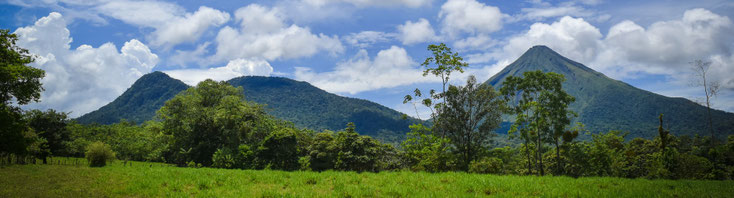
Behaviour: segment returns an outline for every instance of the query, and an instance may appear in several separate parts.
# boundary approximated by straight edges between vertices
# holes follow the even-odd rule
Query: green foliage
[[[383,144],[367,136],[360,135],[356,132],[354,123],[349,123],[346,129],[335,133],[328,131],[316,134],[311,145],[308,148],[308,156],[306,159],[310,160],[307,164],[310,165],[310,169],[316,171],[320,171],[332,169],[344,171],[356,171],[360,172],[367,171],[372,171],[374,172],[382,170],[387,167],[396,167],[394,160],[396,159],[394,148]]]
[[[273,132],[265,138],[258,148],[257,152],[258,162],[264,164],[264,167],[270,167],[271,169],[288,170],[297,170],[301,167],[299,163],[299,151],[298,142],[294,130],[289,128],[284,128]]]
[[[110,147],[110,146],[101,142],[94,142],[89,145],[86,150],[85,155],[90,167],[101,167],[106,166],[107,162],[111,161],[115,159],[115,154]]]
[[[175,95],[188,88],[188,86],[179,80],[171,78],[166,74],[160,71],[156,71],[145,75],[139,79],[129,88],[112,102],[104,106],[99,109],[83,115],[75,120],[83,124],[112,124],[124,119],[139,124],[152,119],[160,108],[164,105],[166,101],[174,97]]]
[[[459,158],[458,165],[461,170],[468,171],[469,167],[469,163],[477,159],[480,152],[486,149],[485,147],[491,143],[491,138],[497,135],[492,131],[500,126],[501,120],[501,114],[505,106],[505,101],[500,98],[499,94],[491,86],[484,84],[476,84],[476,77],[470,76],[467,81],[466,85],[462,87],[450,86],[448,91],[445,92],[445,104],[441,106],[438,117],[437,123],[434,129],[450,140],[451,147]]]
[[[153,161],[164,161],[163,153],[168,147],[167,142],[170,137],[161,134],[161,125],[157,122],[147,122],[142,125],[134,125],[133,123],[122,121],[122,122],[110,125],[81,125],[76,123],[72,123],[67,126],[70,136],[70,141],[64,142],[64,152],[72,156],[83,156],[87,146],[94,142],[103,142],[109,145],[119,159],[126,160]]]
[[[469,171],[470,173],[491,174],[498,174],[502,172],[503,168],[503,164],[502,160],[498,158],[491,157],[489,158],[483,158],[480,160],[476,160],[471,162],[469,166]]]
[[[418,171],[438,172],[441,171],[452,170],[454,166],[454,160],[453,156],[450,152],[448,147],[450,140],[448,139],[435,136],[431,133],[432,129],[420,124],[410,126],[411,131],[408,133],[405,141],[401,143],[401,146],[404,150],[405,161],[411,170]]]
[[[673,98],[663,96],[631,86],[621,81],[612,79],[584,65],[564,57],[545,46],[534,46],[519,58],[485,82],[499,89],[508,76],[521,76],[524,72],[539,70],[546,72],[552,72],[564,75],[567,79],[562,83],[563,89],[577,100],[569,105],[569,109],[579,114],[572,122],[583,122],[590,131],[604,131],[617,130],[630,132],[628,137],[632,138],[639,137],[650,139],[658,136],[657,130],[658,122],[650,122],[656,120],[661,113],[666,115],[666,128],[674,135],[688,135],[693,136],[701,133],[708,129],[707,108],[684,98]],[[715,131],[723,138],[725,134],[734,134],[734,114],[712,109],[711,115]]]
[[[158,116],[162,121],[162,131],[165,135],[170,136],[169,149],[166,155],[170,162],[181,164],[190,161],[208,166],[212,164],[212,155],[220,148],[236,149],[242,144],[257,145],[275,128],[274,121],[266,114],[261,106],[244,100],[242,89],[233,87],[225,82],[217,82],[210,80],[206,80],[199,83],[196,87],[190,88],[180,93],[166,103],[158,112]]]
[[[0,29],[0,103],[3,105],[8,105],[12,102],[22,105],[27,104],[32,101],[38,101],[40,98],[40,94],[43,90],[40,80],[45,76],[45,71],[27,65],[34,61],[34,57],[25,49],[21,48],[16,45],[17,40],[17,35],[13,34],[7,29]]]
[[[543,148],[545,143],[551,143],[555,144],[557,153],[560,149],[559,141],[575,113],[568,110],[569,103],[574,102],[575,98],[564,91],[562,84],[565,80],[564,75],[551,72],[545,73],[539,70],[535,71],[527,71],[523,73],[523,77],[507,76],[502,85],[501,92],[507,102],[512,105],[508,112],[515,116],[515,121],[508,133],[511,137],[518,137],[515,133],[519,133],[519,137],[525,142],[526,147],[532,142],[535,146],[534,164],[537,164],[536,169],[540,175],[544,174],[543,156]],[[530,149],[526,149],[526,155],[529,155]],[[560,154],[557,154],[557,158],[560,162]],[[528,172],[532,172],[530,165]]]
[[[17,40],[17,35],[13,34],[7,29],[0,29],[0,156],[19,155],[25,155],[29,153],[28,147],[38,147],[33,145],[37,140],[35,133],[27,126],[27,122],[23,120],[20,108],[10,105],[13,104],[24,105],[40,99],[40,94],[43,90],[40,80],[46,75],[43,70],[29,66],[27,65],[34,61],[34,57],[25,49],[21,48],[16,45]],[[34,149],[39,153],[45,153],[40,150]]]
[[[62,112],[60,113],[52,109],[46,110],[48,111],[32,110],[25,113],[24,118],[28,123],[28,126],[36,132],[41,139],[45,142],[39,146],[44,151],[37,154],[36,157],[43,159],[46,163],[46,158],[50,155],[64,156],[68,155],[65,151],[65,143],[70,140],[70,133],[66,128],[68,121],[67,114]]]

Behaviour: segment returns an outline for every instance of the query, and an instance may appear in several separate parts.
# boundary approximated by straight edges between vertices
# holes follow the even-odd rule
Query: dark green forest
[[[696,116],[651,109],[656,116],[635,117],[637,122],[608,123],[613,130],[592,129],[584,123],[596,113],[585,113],[588,108],[615,108],[603,103],[592,103],[590,98],[576,96],[574,91],[567,91],[567,82],[580,77],[566,73],[531,70],[509,76],[493,83],[480,83],[472,76],[462,85],[449,85],[449,77],[468,66],[458,54],[443,44],[428,46],[431,56],[423,64],[427,75],[435,75],[445,79],[441,90],[416,91],[406,97],[406,101],[419,100],[433,111],[430,121],[402,120],[388,109],[367,101],[344,98],[318,90],[307,91],[311,86],[305,83],[278,78],[243,77],[227,81],[206,80],[184,90],[170,89],[163,83],[154,83],[162,86],[132,86],[142,91],[130,92],[126,97],[103,111],[120,112],[118,108],[132,107],[142,114],[155,109],[153,119],[144,119],[145,115],[125,114],[133,118],[109,124],[83,124],[69,118],[66,112],[31,110],[22,110],[16,106],[39,100],[44,72],[27,65],[34,60],[26,51],[15,46],[16,36],[2,29],[0,98],[2,102],[0,160],[3,164],[44,162],[51,156],[87,157],[91,166],[103,166],[110,160],[163,162],[183,167],[206,167],[236,169],[255,169],[321,171],[331,170],[365,172],[396,171],[403,170],[433,172],[459,171],[484,174],[594,176],[606,176],[634,178],[699,179],[728,180],[734,178],[734,137],[727,131],[715,126],[718,136],[692,135],[668,124],[683,121],[701,129],[707,125]],[[409,125],[406,129],[397,128],[392,132],[408,131],[399,145],[388,144],[364,134],[380,134],[383,128]],[[301,99],[298,105],[321,109],[284,111],[292,102],[262,104],[252,98],[275,101],[289,97]],[[508,134],[499,137],[495,131],[502,126],[503,121],[510,123]],[[505,147],[491,146],[506,138],[516,143]],[[155,73],[142,81],[156,81],[167,76]],[[162,89],[163,95],[134,95],[138,93],[152,93]],[[579,103],[587,106],[582,111],[572,108]],[[609,87],[599,91],[614,90],[615,84]],[[319,101],[339,101],[324,105]],[[629,130],[627,123],[640,129]],[[162,104],[160,108],[150,104]],[[351,120],[362,121],[342,123]],[[374,108],[361,108],[370,105]]]

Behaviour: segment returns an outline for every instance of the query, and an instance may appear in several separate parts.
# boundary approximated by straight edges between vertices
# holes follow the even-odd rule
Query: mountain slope
[[[567,80],[563,83],[564,90],[576,97],[576,101],[569,107],[580,115],[576,120],[585,124],[586,128],[594,132],[602,132],[610,130],[620,130],[630,132],[630,137],[653,137],[657,135],[658,119],[659,114],[664,114],[664,127],[669,128],[671,132],[677,135],[692,134],[709,135],[706,118],[706,107],[702,106],[683,98],[671,98],[636,88],[623,82],[612,79],[590,68],[562,56],[545,46],[535,46],[525,52],[522,56],[485,82],[499,88],[507,76],[521,76],[523,72],[528,71],[538,70],[563,74]],[[718,110],[711,110],[715,129],[721,138],[725,134],[734,134],[734,114]]]
[[[246,99],[265,105],[268,112],[275,117],[293,122],[296,126],[318,130],[326,129],[335,131],[345,129],[347,122],[354,122],[359,133],[375,136],[388,141],[399,137],[409,130],[408,126],[413,123],[423,122],[416,119],[401,120],[402,113],[370,101],[340,96],[326,92],[307,83],[280,77],[261,77],[250,76],[234,78],[228,81],[232,86],[243,86]],[[152,119],[158,109],[163,106],[165,102],[189,87],[180,81],[172,78],[161,72],[153,72],[142,77],[118,98],[112,102],[95,111],[91,112],[76,119],[79,123],[88,124],[94,123],[109,124],[117,122],[121,119],[125,119],[139,123]]]
[[[246,99],[262,104],[267,104],[266,108],[271,115],[293,122],[296,126],[319,130],[325,129],[334,130],[344,129],[348,122],[354,122],[359,132],[363,134],[375,136],[383,133],[391,137],[390,133],[403,134],[408,131],[408,125],[421,121],[415,119],[401,120],[402,113],[376,103],[367,100],[344,97],[330,93],[313,86],[308,83],[280,77],[245,76],[232,79],[227,82],[234,86],[243,86]]]
[[[165,73],[156,71],[145,75],[139,79],[126,91],[112,102],[104,106],[99,109],[86,114],[76,119],[79,123],[88,124],[94,123],[103,124],[110,124],[118,122],[122,119],[139,123],[149,120],[153,117],[158,109],[163,106],[165,102],[173,97],[180,92],[188,88],[188,85],[176,79],[171,78]]]

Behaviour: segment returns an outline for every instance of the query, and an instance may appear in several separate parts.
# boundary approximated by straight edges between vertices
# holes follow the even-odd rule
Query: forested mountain
[[[706,113],[707,108],[684,98],[671,98],[640,89],[620,81],[612,79],[584,65],[564,57],[545,46],[534,46],[526,52],[522,56],[485,82],[499,88],[506,77],[511,76],[520,76],[526,71],[541,70],[545,72],[553,72],[563,74],[567,80],[563,83],[563,89],[577,99],[569,108],[578,113],[577,121],[582,122],[591,132],[605,132],[611,130],[620,130],[630,132],[630,137],[643,137],[650,138],[657,135],[658,119],[659,114],[665,114],[665,127],[677,135],[709,135]],[[715,130],[720,138],[728,134],[734,134],[734,114],[718,110],[711,110]]]
[[[171,78],[165,73],[156,71],[145,75],[139,79],[128,89],[120,96],[110,103],[104,106],[99,109],[83,115],[76,119],[79,123],[88,124],[94,123],[105,124],[110,124],[118,122],[122,119],[139,123],[149,120],[153,117],[158,109],[163,106],[166,101],[172,98],[180,92],[190,87],[179,80]]]
[[[327,129],[332,130],[342,130],[348,122],[354,122],[357,127],[357,131],[363,134],[376,136],[380,133],[389,133],[406,134],[409,124],[420,122],[416,119],[401,119],[402,113],[376,103],[366,100],[339,96],[325,91],[313,86],[309,83],[281,77],[244,76],[232,79],[228,81],[232,86],[243,86],[246,100],[252,101],[262,104],[267,104],[266,108],[271,115],[293,122],[296,126],[309,128],[317,130]]]
[[[227,82],[236,87],[243,86],[246,100],[252,101],[265,105],[268,112],[275,117],[293,122],[296,126],[319,130],[327,129],[335,131],[344,129],[348,122],[354,122],[357,127],[357,131],[363,134],[375,136],[388,140],[404,134],[409,130],[408,125],[422,121],[415,119],[401,119],[401,113],[376,103],[366,100],[339,96],[325,91],[303,82],[280,77],[262,77],[248,76],[231,79]],[[164,103],[181,91],[187,89],[187,85],[161,72],[153,72],[142,77],[117,99],[97,110],[77,118],[78,122],[88,124],[92,123],[109,124],[125,119],[139,123],[152,119],[156,112]]]

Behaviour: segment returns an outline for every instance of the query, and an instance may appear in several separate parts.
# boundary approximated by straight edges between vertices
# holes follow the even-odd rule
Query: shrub
[[[105,166],[107,162],[115,159],[115,154],[112,150],[109,145],[101,142],[95,142],[89,145],[88,145],[86,150],[85,156],[89,163],[90,163],[90,167],[101,167]]]
[[[501,159],[495,157],[492,157],[488,158],[484,158],[480,160],[475,160],[470,163],[469,168],[469,172],[473,173],[492,174],[496,174],[501,173],[503,163]]]

